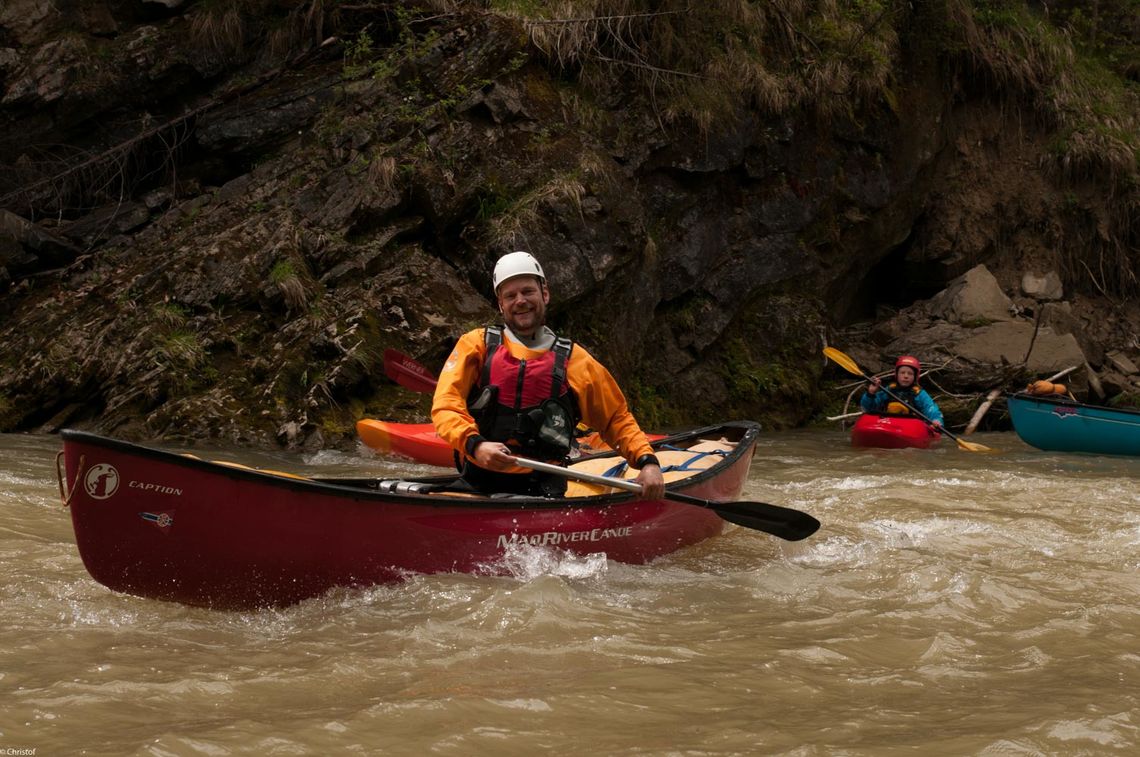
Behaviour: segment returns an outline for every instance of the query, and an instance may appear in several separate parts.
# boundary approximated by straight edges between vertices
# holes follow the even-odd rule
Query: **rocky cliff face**
[[[231,16],[201,4],[11,0],[0,13],[0,149],[5,157],[0,180],[0,431],[83,426],[130,437],[218,438],[246,443],[324,445],[352,439],[354,420],[366,416],[423,420],[430,402],[384,379],[380,354],[392,346],[437,369],[459,333],[495,318],[488,274],[497,255],[526,248],[542,261],[552,287],[551,325],[585,343],[618,377],[647,428],[752,416],[775,428],[803,424],[841,396],[821,389],[824,342],[852,349],[873,369],[901,350],[949,365],[945,392],[963,395],[958,414],[969,413],[970,398],[1001,383],[1008,389],[1078,355],[1103,372],[1109,354],[1140,360],[1140,318],[1122,303],[1129,272],[1083,278],[1074,247],[1092,226],[1127,264],[1136,260],[1135,227],[1115,221],[1106,183],[1062,181],[1040,167],[1054,133],[1023,119],[1023,106],[995,98],[934,53],[900,44],[891,101],[871,98],[846,111],[769,113],[744,101],[716,123],[665,117],[651,90],[618,75],[584,83],[553,63],[524,21],[472,6],[432,12],[329,3],[236,3]],[[1077,348],[1039,365],[1007,351],[969,352],[960,332],[987,326],[925,302],[982,263],[1010,302],[994,321],[1029,324],[1006,340],[1069,334]],[[1024,273],[1065,277],[1069,304],[1044,317],[1040,299],[1021,286]]]

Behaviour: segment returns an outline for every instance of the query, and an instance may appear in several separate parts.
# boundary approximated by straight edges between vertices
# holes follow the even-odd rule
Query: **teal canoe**
[[[1110,408],[1079,403],[1066,398],[1038,397],[1020,393],[1007,396],[1007,403],[1015,431],[1023,441],[1042,450],[1117,455],[1140,455],[1140,411]]]

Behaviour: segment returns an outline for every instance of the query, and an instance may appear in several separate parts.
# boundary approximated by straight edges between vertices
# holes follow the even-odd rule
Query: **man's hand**
[[[881,386],[881,380],[877,377],[873,377],[870,381],[866,390],[868,394],[873,395],[878,391]]]
[[[507,471],[515,467],[514,458],[510,450],[506,445],[499,442],[483,441],[474,448],[474,457],[477,464],[483,468],[500,472]]]
[[[662,472],[659,466],[655,464],[649,463],[642,467],[635,481],[642,486],[642,493],[641,498],[644,500],[662,499],[665,491],[665,484]]]

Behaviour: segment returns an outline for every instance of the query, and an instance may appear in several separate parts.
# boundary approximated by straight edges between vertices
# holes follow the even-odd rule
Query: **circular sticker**
[[[109,464],[98,464],[89,469],[84,479],[85,490],[92,499],[106,499],[110,497],[116,492],[119,485],[119,474],[115,467]]]

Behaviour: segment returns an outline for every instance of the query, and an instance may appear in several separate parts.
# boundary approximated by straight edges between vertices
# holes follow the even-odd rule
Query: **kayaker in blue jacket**
[[[943,416],[939,407],[927,392],[919,386],[918,381],[921,371],[921,365],[916,357],[905,355],[898,358],[895,365],[895,380],[886,387],[890,392],[884,391],[880,379],[876,377],[872,379],[860,401],[860,405],[865,412],[877,414],[906,415],[916,410],[930,422],[933,427],[943,426]]]

